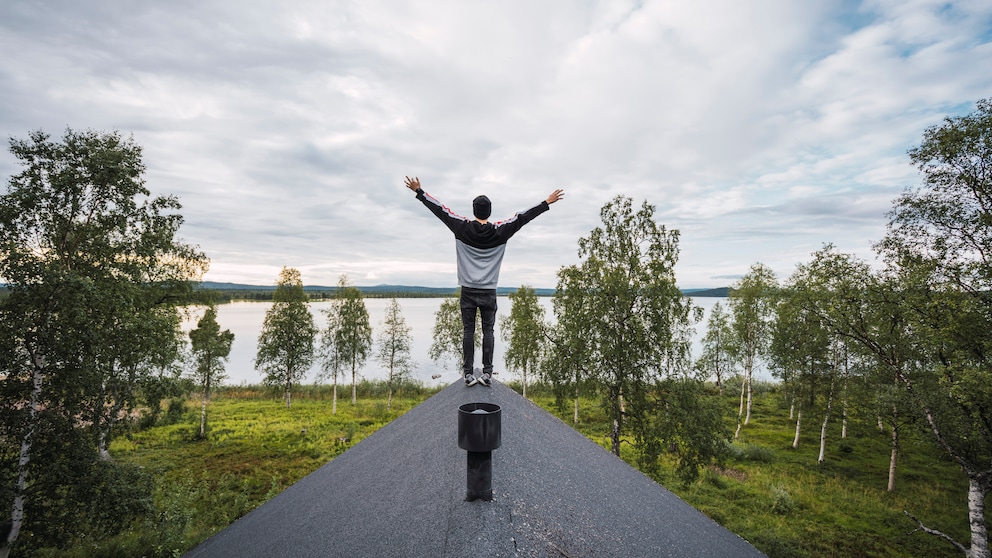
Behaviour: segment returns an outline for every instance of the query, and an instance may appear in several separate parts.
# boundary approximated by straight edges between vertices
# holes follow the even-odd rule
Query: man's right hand
[[[407,176],[405,179],[405,184],[410,190],[415,191],[421,189],[420,183],[418,177],[411,178]]]

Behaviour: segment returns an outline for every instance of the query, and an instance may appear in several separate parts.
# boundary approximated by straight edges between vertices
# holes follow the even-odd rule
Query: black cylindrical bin
[[[458,416],[458,444],[460,448],[467,450],[467,484],[466,501],[481,500],[492,501],[492,468],[491,451],[501,446],[501,410],[499,406],[491,403],[470,403],[459,406]]]

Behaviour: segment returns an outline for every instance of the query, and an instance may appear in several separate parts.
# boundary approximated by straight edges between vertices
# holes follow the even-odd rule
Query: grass
[[[160,516],[136,523],[130,531],[111,541],[74,549],[68,556],[177,556],[287,488],[425,399],[437,391],[409,387],[394,394],[391,409],[386,409],[385,394],[377,384],[363,384],[355,406],[350,401],[350,387],[340,389],[336,415],[332,413],[330,389],[309,387],[294,392],[291,407],[287,409],[279,391],[241,387],[217,390],[208,407],[208,431],[205,439],[199,439],[199,400],[188,399],[179,423],[154,427],[115,439],[110,448],[116,460],[141,466],[158,480],[154,501]]]
[[[962,541],[967,541],[966,479],[956,466],[941,457],[922,434],[905,434],[895,493],[886,492],[889,449],[889,434],[879,434],[872,421],[850,421],[848,439],[841,440],[839,420],[830,425],[826,463],[817,464],[820,419],[808,418],[799,449],[791,449],[795,426],[774,391],[758,395],[751,424],[743,429],[741,439],[732,444],[727,462],[707,468],[696,482],[684,486],[674,475],[672,465],[664,463],[656,480],[719,523],[748,540],[771,557],[860,557],[959,556],[959,552],[946,542],[918,531],[903,509]],[[364,384],[357,405],[351,405],[349,389],[341,389],[337,414],[332,414],[329,389],[309,387],[293,393],[292,408],[286,409],[280,392],[243,387],[218,390],[208,409],[209,429],[206,439],[199,439],[199,401],[190,398],[181,413],[173,409],[174,424],[156,426],[117,438],[110,449],[117,461],[139,465],[156,478],[155,505],[159,515],[138,520],[126,533],[112,540],[86,543],[54,555],[76,557],[125,556],[176,556],[215,533],[435,393],[411,387],[394,395],[392,410],[386,410],[381,385]],[[581,399],[579,431],[603,447],[609,448],[609,424],[596,398]],[[572,407],[559,413],[548,390],[529,385],[529,398],[572,425]],[[728,394],[727,407],[736,419],[737,400]],[[626,443],[623,458],[633,464],[636,456]]]
[[[713,466],[704,471],[699,480],[685,487],[673,474],[674,464],[663,467],[656,480],[717,522],[745,538],[771,557],[919,557],[961,556],[959,551],[947,542],[915,530],[917,525],[904,514],[905,510],[966,544],[969,538],[966,503],[967,481],[960,469],[931,444],[925,434],[906,428],[897,470],[896,491],[886,492],[890,450],[889,432],[879,433],[872,421],[849,420],[848,437],[842,440],[840,420],[836,416],[829,426],[825,463],[817,464],[821,418],[807,417],[798,450],[791,448],[796,426],[773,389],[756,399],[751,423],[742,430],[741,438],[730,446],[730,456],[722,466]],[[580,410],[579,430],[608,448],[605,437],[608,425],[597,408],[585,413]],[[560,414],[555,408],[550,395],[540,395],[532,399],[571,425],[572,409]],[[738,399],[728,394],[725,401],[735,421]],[[636,467],[633,452],[621,456]],[[529,395],[537,391],[528,386]]]

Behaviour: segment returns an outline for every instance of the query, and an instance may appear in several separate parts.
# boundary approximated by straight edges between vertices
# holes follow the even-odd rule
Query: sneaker
[[[469,373],[470,374],[465,374],[464,379],[466,386],[471,386],[475,385],[479,381],[473,374]]]
[[[483,385],[486,386],[490,386],[491,384],[491,374],[487,373],[483,373],[479,379],[478,382]]]

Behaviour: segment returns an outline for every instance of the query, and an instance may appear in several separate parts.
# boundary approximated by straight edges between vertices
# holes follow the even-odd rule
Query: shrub
[[[774,461],[775,455],[773,450],[756,444],[748,444],[744,449],[744,460],[766,463],[770,463]]]
[[[726,441],[726,454],[729,458],[737,460],[743,460],[745,457],[745,449],[739,445],[735,444],[730,441]]]
[[[169,400],[167,410],[162,420],[162,425],[168,425],[177,424],[183,422],[183,417],[186,411],[186,402],[184,398],[178,397]]]
[[[792,512],[797,506],[795,501],[791,496],[786,488],[780,484],[771,486],[772,504],[771,510],[775,513],[783,515]]]

